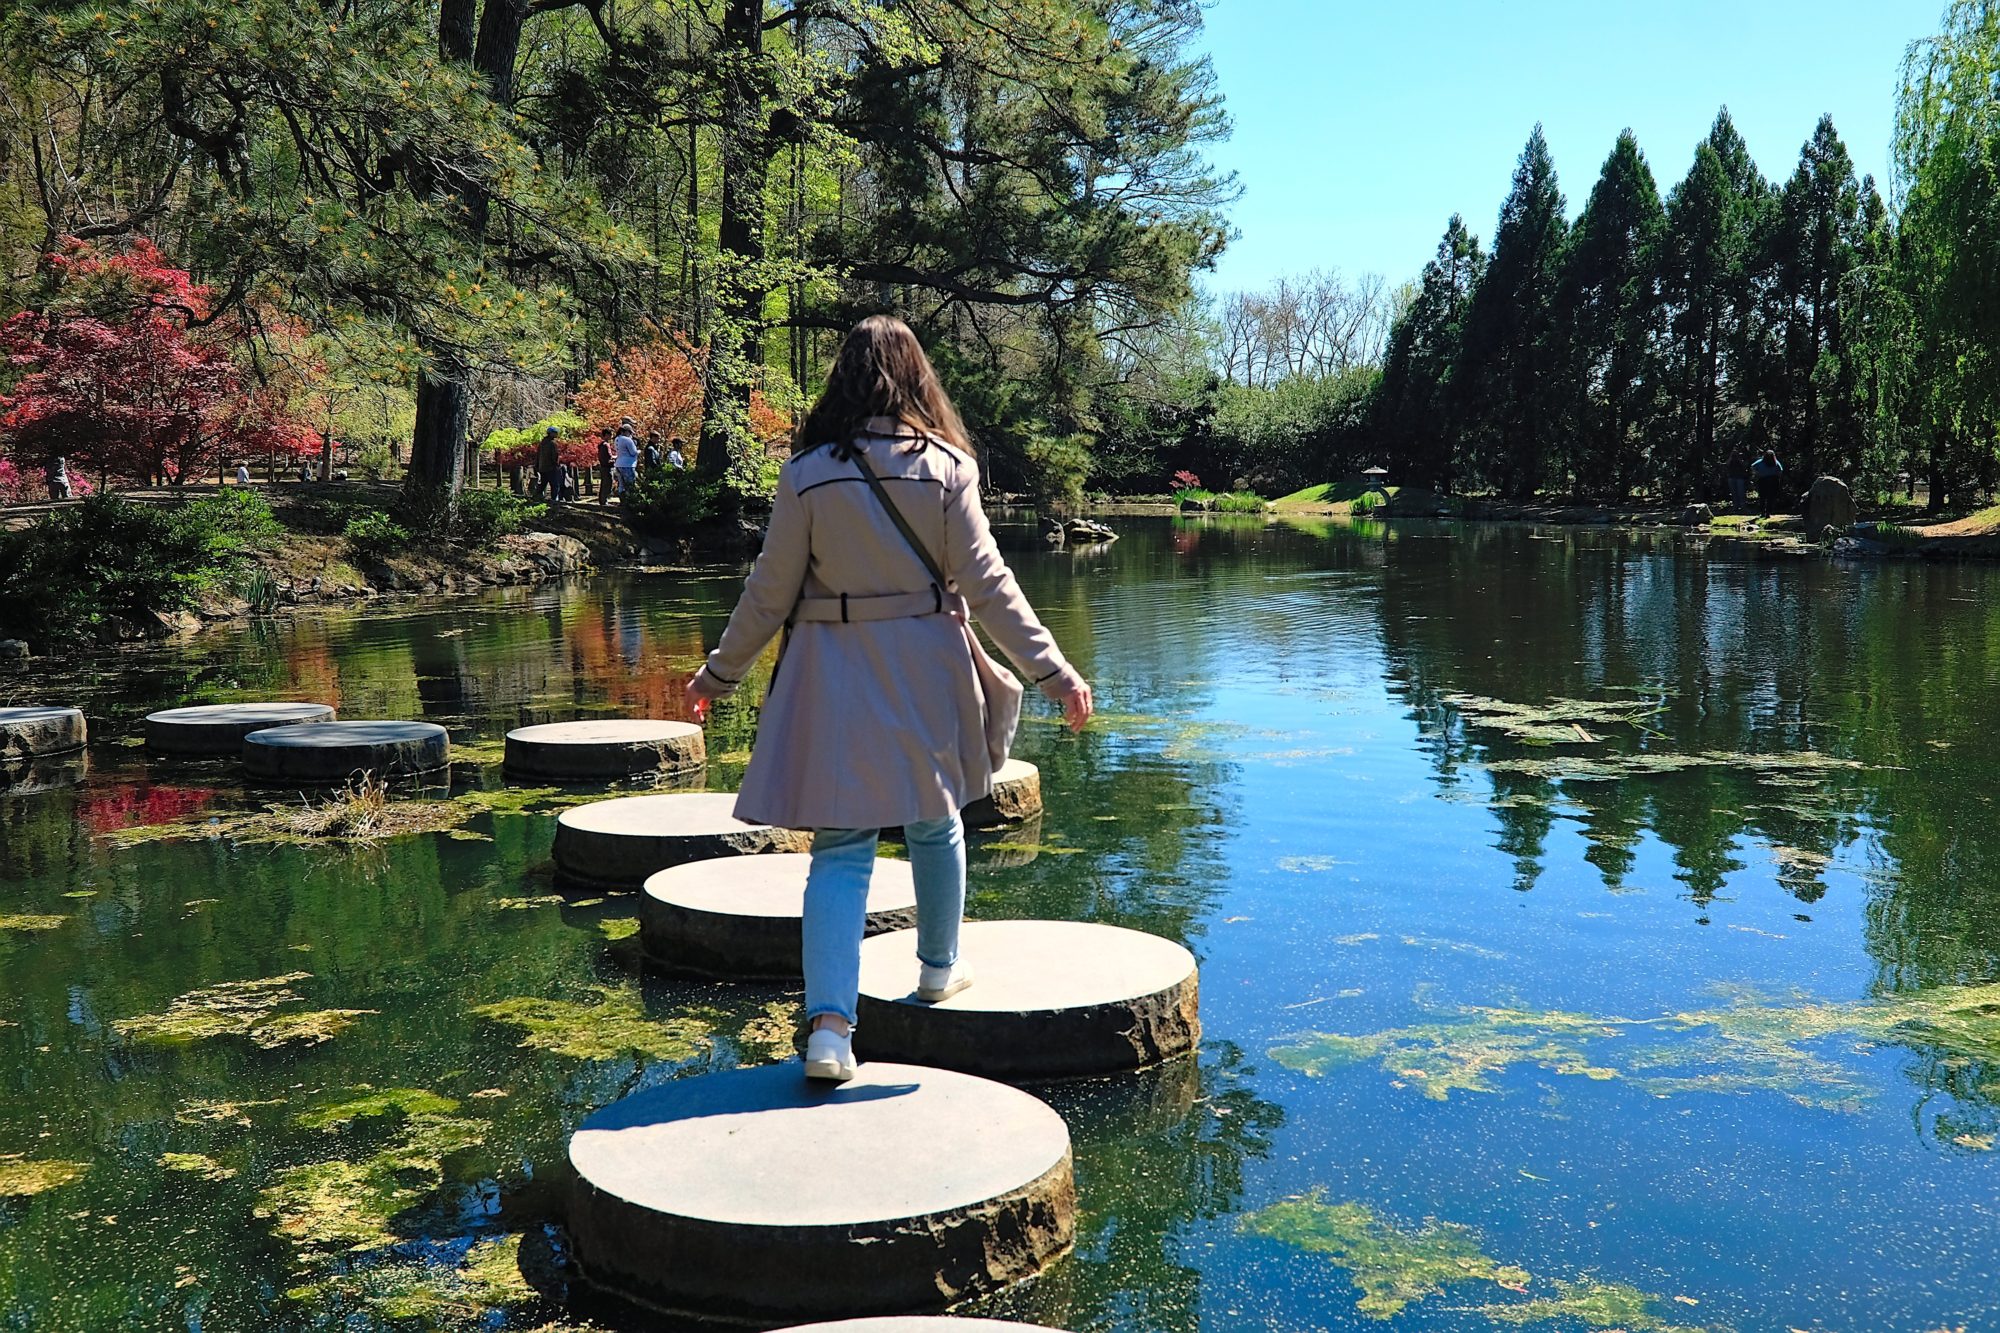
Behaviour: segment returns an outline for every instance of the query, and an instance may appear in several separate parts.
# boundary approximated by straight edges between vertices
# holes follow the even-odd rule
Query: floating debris
[[[1346,1272],[1362,1294],[1356,1308],[1371,1319],[1388,1320],[1411,1303],[1441,1292],[1450,1283],[1482,1282],[1524,1291],[1532,1276],[1524,1269],[1502,1265],[1483,1253],[1476,1232],[1456,1224],[1430,1221],[1415,1230],[1397,1227],[1360,1202],[1328,1204],[1318,1192],[1274,1204],[1243,1219],[1242,1230],[1322,1255]]]
[[[675,1062],[690,1059],[707,1050],[714,1027],[708,1016],[685,1015],[655,1020],[645,1016],[635,992],[605,987],[592,988],[600,998],[596,1004],[532,997],[516,997],[473,1008],[472,1014],[524,1030],[521,1046],[584,1060],[604,1060],[630,1056]]]
[[[49,1159],[35,1159],[10,1154],[0,1156],[0,1197],[14,1198],[35,1196],[76,1182],[88,1174],[90,1163]]]
[[[161,842],[222,839],[241,845],[323,846],[338,843],[363,844],[426,833],[469,839],[482,837],[462,827],[481,815],[524,815],[551,812],[594,799],[591,794],[554,788],[507,788],[470,791],[446,798],[394,798],[385,786],[371,783],[316,802],[308,798],[298,803],[272,803],[254,811],[206,812],[174,820],[119,829],[104,834],[111,847],[126,848]]]
[[[303,1001],[291,984],[311,978],[311,973],[300,972],[265,978],[225,982],[186,993],[173,1000],[164,1012],[115,1020],[113,1029],[135,1040],[178,1043],[228,1036],[244,1037],[268,1049],[291,1044],[317,1045],[335,1037],[372,1010],[334,1009],[277,1013],[282,1006]]]
[[[1602,701],[1557,698],[1540,705],[1527,705],[1475,695],[1449,694],[1441,699],[1471,725],[1499,731],[1513,739],[1532,745],[1596,744],[1601,742],[1584,724],[1604,726],[1634,725],[1666,710],[1666,703],[1648,700]]]

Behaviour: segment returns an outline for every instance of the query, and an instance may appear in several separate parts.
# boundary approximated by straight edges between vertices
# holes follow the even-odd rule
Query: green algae
[[[780,1000],[767,1003],[760,1014],[746,1022],[737,1034],[736,1041],[741,1050],[775,1061],[787,1060],[796,1053],[798,1028],[803,1014],[803,1006],[795,1001]]]
[[[276,1012],[303,999],[290,985],[311,978],[311,973],[299,972],[272,977],[223,982],[177,996],[163,1012],[115,1020],[112,1028],[131,1039],[159,1043],[186,1043],[227,1036],[242,1037],[267,1050],[293,1044],[316,1045],[332,1039],[373,1010],[341,1009]]]
[[[1030,857],[1042,855],[1055,856],[1081,855],[1086,849],[1036,842],[997,840],[981,844],[984,850],[1005,855]]]
[[[334,1159],[284,1169],[260,1194],[254,1215],[270,1221],[276,1233],[306,1252],[341,1252],[379,1249],[396,1241],[390,1222],[442,1185],[448,1158],[484,1143],[487,1122],[439,1114],[409,1115],[391,1142],[380,1151],[359,1160]]]
[[[235,1177],[237,1173],[234,1168],[226,1167],[204,1154],[184,1152],[165,1152],[159,1159],[159,1164],[167,1170],[178,1173],[196,1175],[203,1179],[213,1181],[224,1181]]]
[[[1702,769],[1725,769],[1749,775],[1763,786],[1810,791],[1819,789],[1828,775],[1865,768],[1862,763],[1808,751],[1773,754],[1728,752],[1675,753],[1647,752],[1590,756],[1573,755],[1489,760],[1477,765],[1491,773],[1537,779],[1573,782],[1609,781]]]
[[[528,910],[548,906],[558,906],[564,904],[566,900],[560,895],[550,894],[525,897],[504,897],[491,900],[487,905],[494,910]]]
[[[1477,1232],[1458,1224],[1429,1221],[1419,1228],[1401,1228],[1359,1202],[1328,1204],[1318,1192],[1277,1203],[1243,1218],[1240,1229],[1318,1254],[1345,1271],[1361,1294],[1357,1309],[1376,1321],[1389,1319],[1414,1302],[1443,1291],[1447,1285],[1473,1282],[1490,1283],[1511,1289],[1524,1289],[1532,1278],[1524,1269],[1501,1264],[1483,1253]]]
[[[583,1060],[605,1060],[631,1056],[667,1061],[691,1060],[708,1048],[714,1027],[708,1016],[684,1015],[655,1020],[646,1016],[635,992],[595,986],[596,1004],[552,998],[516,997],[472,1008],[472,1014],[524,1031],[520,1046]]]
[[[53,930],[63,925],[69,919],[62,915],[28,914],[0,914],[0,931],[39,932]]]
[[[640,925],[636,918],[603,918],[597,922],[598,929],[605,939],[614,942],[630,939],[639,933]]]
[[[30,1197],[72,1184],[82,1179],[90,1169],[90,1163],[53,1159],[33,1159],[18,1155],[0,1155],[0,1198]]]
[[[334,1131],[345,1129],[357,1121],[387,1116],[415,1117],[424,1116],[446,1116],[458,1110],[460,1105],[456,1100],[424,1089],[393,1087],[361,1090],[360,1095],[327,1104],[294,1116],[294,1123],[306,1128]]]
[[[1710,1326],[1697,1327],[1671,1323],[1655,1311],[1664,1299],[1625,1284],[1605,1284],[1587,1280],[1572,1282],[1556,1280],[1557,1296],[1541,1297],[1522,1303],[1498,1303],[1479,1307],[1479,1312],[1498,1323],[1516,1325],[1562,1321],[1593,1329],[1622,1330],[1626,1333],[1709,1333]]]
[[[1588,729],[1592,726],[1640,725],[1644,720],[1665,711],[1667,704],[1650,700],[1602,701],[1557,698],[1536,706],[1467,694],[1448,694],[1442,699],[1471,725],[1497,731],[1530,745],[1593,744],[1601,740]]]
[[[1644,1091],[1663,1098],[1688,1093],[1777,1093],[1806,1106],[1850,1110],[1875,1092],[1859,1073],[1818,1048],[1838,1040],[1851,1047],[1894,1044],[1924,1047],[1960,1061],[2000,1061],[2000,982],[1975,986],[1935,988],[1868,1001],[1770,1000],[1750,992],[1724,991],[1722,1004],[1641,1019],[1528,1009],[1468,1006],[1438,1014],[1434,1020],[1363,1034],[1307,1033],[1270,1050],[1278,1063],[1312,1077],[1342,1066],[1374,1061],[1401,1086],[1414,1085],[1427,1098],[1446,1101],[1452,1092],[1497,1093],[1496,1077],[1515,1065],[1533,1065],[1556,1073],[1599,1080],[1627,1078]],[[1640,1046],[1626,1039],[1640,1030],[1686,1035],[1683,1041]]]

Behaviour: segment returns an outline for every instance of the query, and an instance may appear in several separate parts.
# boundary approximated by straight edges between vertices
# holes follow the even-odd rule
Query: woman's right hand
[[[1062,707],[1065,722],[1074,733],[1080,733],[1088,723],[1094,711],[1093,691],[1087,681],[1072,672],[1064,682],[1050,682],[1056,687],[1049,692],[1051,699]]]

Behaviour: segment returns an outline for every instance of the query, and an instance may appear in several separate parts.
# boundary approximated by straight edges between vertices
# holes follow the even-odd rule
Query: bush
[[[378,559],[409,545],[412,536],[409,530],[386,514],[379,511],[372,511],[349,520],[343,534],[351,550],[357,555],[365,558]]]
[[[1260,496],[1250,491],[1237,491],[1215,496],[1215,508],[1218,512],[1241,513],[1262,513],[1266,506],[1266,501]]]
[[[352,454],[353,469],[365,478],[378,481],[388,479],[395,472],[395,460],[393,451],[386,443],[372,442],[362,446]]]
[[[634,490],[627,495],[623,508],[626,519],[639,531],[654,536],[678,536],[717,517],[724,509],[730,497],[725,496],[723,483],[703,480],[691,469],[661,467],[642,470]]]
[[[47,516],[28,529],[0,536],[0,631],[44,642],[98,638],[122,624],[141,623],[151,614],[190,611],[209,592],[231,586],[245,570],[245,550],[278,529],[265,500],[253,491],[228,490],[177,506],[129,501],[115,495],[92,496],[76,507]]]
[[[1349,501],[1350,512],[1354,514],[1366,514],[1382,506],[1387,502],[1387,498],[1381,491],[1369,490],[1361,493]]]
[[[474,548],[484,548],[502,537],[522,531],[531,524],[540,521],[547,513],[547,505],[531,503],[505,490],[468,489],[458,496],[454,535],[459,541]]]

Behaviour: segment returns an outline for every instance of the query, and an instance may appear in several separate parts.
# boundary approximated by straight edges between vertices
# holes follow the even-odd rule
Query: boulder
[[[1213,498],[1207,499],[1189,497],[1181,500],[1179,506],[1181,512],[1205,512],[1214,509]]]
[[[0,639],[0,664],[10,664],[25,663],[31,655],[29,643],[18,639]]]
[[[1679,520],[1681,526],[1688,527],[1706,526],[1712,523],[1714,515],[1710,507],[1704,504],[1691,504],[1684,509]]]
[[[1073,518],[1068,520],[1064,526],[1065,536],[1070,544],[1085,544],[1102,543],[1116,540],[1117,534],[1107,526],[1084,518]]]
[[[1061,520],[1044,516],[1040,521],[1039,526],[1042,541],[1052,547],[1061,547],[1066,543],[1065,527]]]
[[[1831,527],[1837,535],[1845,534],[1854,524],[1857,511],[1849,487],[1839,479],[1822,475],[1813,482],[1806,498],[1803,515],[1803,528],[1806,533],[1818,535]]]

